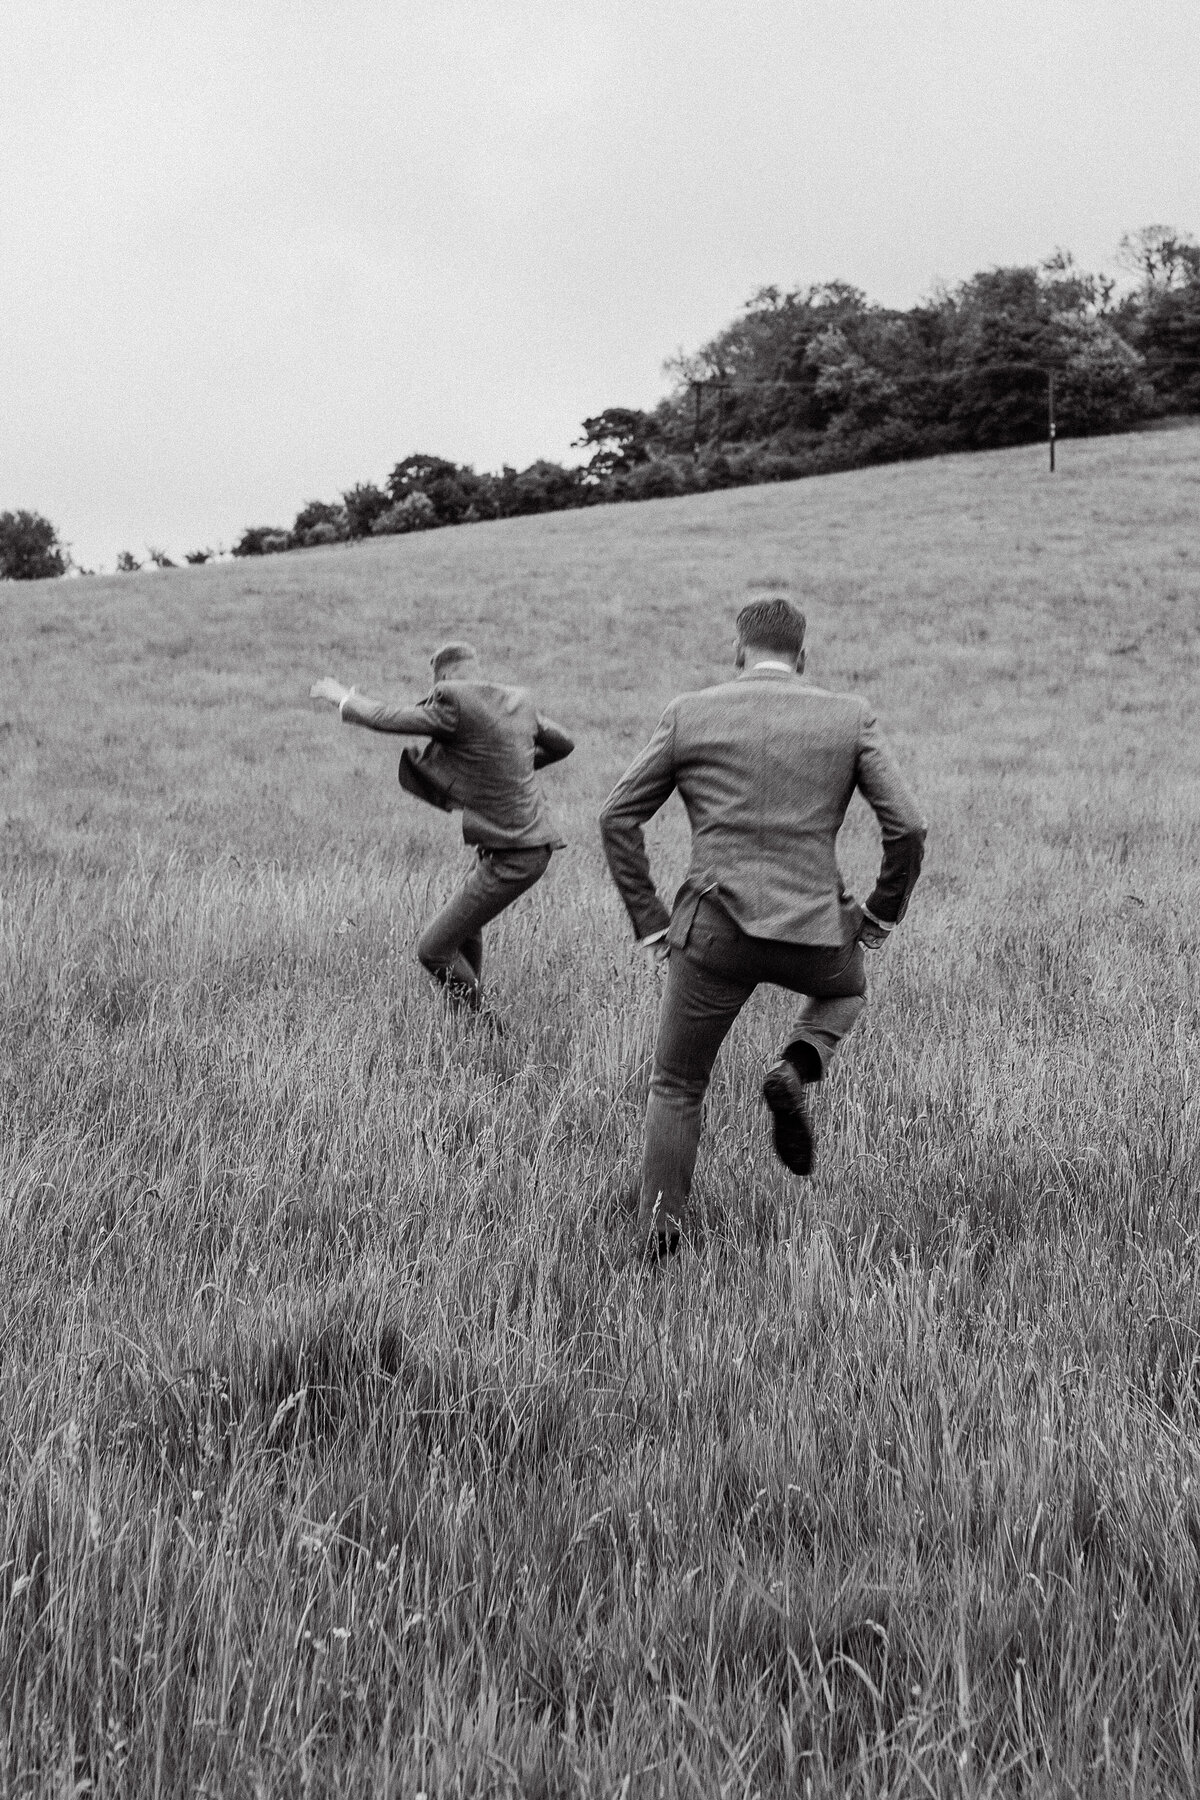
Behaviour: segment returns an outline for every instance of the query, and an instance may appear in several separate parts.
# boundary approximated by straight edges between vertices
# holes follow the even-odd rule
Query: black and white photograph
[[[0,11],[0,1800],[1194,1800],[1200,1793],[1200,7],[1170,0],[9,0]]]

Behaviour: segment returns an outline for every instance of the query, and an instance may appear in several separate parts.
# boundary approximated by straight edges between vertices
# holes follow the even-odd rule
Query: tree
[[[69,559],[53,524],[41,515],[27,510],[0,512],[0,579],[27,580],[59,577],[65,574]]]
[[[593,448],[594,452],[587,466],[589,475],[598,480],[624,473],[648,459],[647,440],[654,434],[654,421],[650,415],[638,409],[612,406],[601,413],[582,422],[583,437],[574,441],[573,448]]]
[[[271,553],[289,548],[289,535],[287,531],[277,527],[259,526],[246,528],[237,544],[233,546],[232,553],[236,558]]]
[[[417,452],[396,464],[388,478],[387,485],[394,507],[416,493],[424,494],[432,506],[438,524],[457,524],[464,520],[474,506],[476,517],[485,511],[487,504],[487,478],[480,478],[470,466],[459,466],[446,459]]]
[[[373,523],[371,529],[373,535],[391,535],[432,528],[439,524],[436,508],[429,496],[419,489],[414,489],[376,518]]]
[[[1200,279],[1200,247],[1190,235],[1166,225],[1149,225],[1123,236],[1118,247],[1118,260],[1125,268],[1141,276],[1144,289],[1149,292],[1173,288],[1186,282]]]
[[[1147,381],[1142,358],[1102,319],[1069,320],[1060,327],[1065,357],[1058,373],[1056,391],[1058,421],[1064,434],[1080,435],[1124,430],[1151,411],[1154,395]]]
[[[343,493],[342,500],[350,538],[355,539],[369,535],[376,519],[386,512],[392,503],[388,493],[373,483],[359,483]]]
[[[587,492],[579,470],[565,468],[555,463],[540,459],[519,472],[509,466],[504,467],[499,478],[494,478],[494,489],[499,517],[509,517],[564,509],[582,504],[586,501]]]
[[[1144,357],[1146,371],[1161,405],[1169,412],[1188,412],[1200,410],[1200,272],[1196,277],[1172,288],[1160,288],[1146,296],[1135,323],[1134,340]]]
[[[115,565],[117,572],[126,573],[133,573],[141,569],[142,565],[128,549],[120,551],[117,555]]]
[[[293,545],[325,544],[337,541],[351,535],[348,514],[341,505],[313,500],[306,503],[297,515],[290,535]]]
[[[960,287],[952,297],[955,387],[953,421],[964,448],[987,448],[1033,441],[1046,432],[1048,369],[1063,361],[1063,346],[1037,268],[1016,265],[981,272]]]
[[[1087,273],[1080,268],[1070,251],[1057,248],[1041,265],[1043,290],[1052,309],[1057,312],[1089,316],[1096,313],[1108,313],[1116,285],[1115,277]]]
[[[841,437],[879,426],[894,408],[897,398],[897,387],[889,378],[850,345],[843,331],[832,325],[810,343],[804,359],[817,371],[813,397],[828,408],[828,429],[836,430]]]
[[[164,549],[147,545],[147,559],[161,570],[174,568],[177,566]]]

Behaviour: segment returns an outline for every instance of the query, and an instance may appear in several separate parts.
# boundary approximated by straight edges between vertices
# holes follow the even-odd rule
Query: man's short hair
[[[737,615],[737,629],[742,642],[798,658],[803,645],[807,621],[802,611],[784,596],[777,593],[773,597],[749,601]]]
[[[433,654],[430,659],[435,680],[440,680],[457,665],[475,660],[477,656],[476,648],[469,643],[461,640],[451,640],[441,645]]]

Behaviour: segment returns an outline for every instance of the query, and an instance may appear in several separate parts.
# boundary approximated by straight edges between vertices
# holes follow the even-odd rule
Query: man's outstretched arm
[[[856,768],[857,784],[879,819],[883,843],[881,867],[877,881],[865,904],[868,924],[864,928],[864,940],[873,924],[876,928],[874,948],[903,917],[921,869],[927,829],[925,821],[872,714],[864,709]]]
[[[570,755],[576,745],[569,735],[553,721],[539,716],[535,738],[534,767],[539,769],[561,760]]]
[[[414,706],[405,706],[371,699],[329,677],[312,684],[310,697],[326,700],[337,705],[343,721],[387,733],[427,737],[446,742],[454,736],[458,721],[457,704],[437,686],[428,698]]]
[[[640,941],[662,933],[670,923],[670,914],[656,892],[650,872],[642,827],[669,798],[676,785],[674,762],[675,708],[671,705],[664,714],[650,742],[630,766],[604,804],[598,820],[609,868]]]

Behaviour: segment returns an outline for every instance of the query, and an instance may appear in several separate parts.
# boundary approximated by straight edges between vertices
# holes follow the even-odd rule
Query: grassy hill
[[[0,1629],[3,1782],[120,1793],[926,1793],[1191,1792],[1200,1661],[1200,1302],[1196,1299],[1200,862],[1200,431],[1065,444],[1052,480],[1039,449],[897,466],[794,484],[388,539],[212,568],[0,589],[8,668],[0,694],[0,1189],[4,1215]],[[817,1179],[796,1184],[773,1159],[757,1087],[788,1005],[760,992],[727,1043],[710,1098],[698,1180],[705,1245],[660,1276],[630,1256],[627,1211],[658,998],[602,869],[596,809],[673,692],[722,677],[747,580],[788,574],[809,614],[812,679],[870,694],[931,819],[927,869],[902,932],[872,967],[872,1003],[821,1103]],[[510,1028],[498,1042],[440,1014],[411,955],[413,936],[463,865],[458,825],[399,794],[393,743],[344,728],[304,697],[318,673],[416,696],[436,640],[461,632],[578,736],[578,753],[545,779],[571,845],[489,938],[492,993]],[[664,890],[683,872],[686,830],[675,802],[650,833]],[[878,857],[870,816],[855,807],[843,864],[861,894]]]

